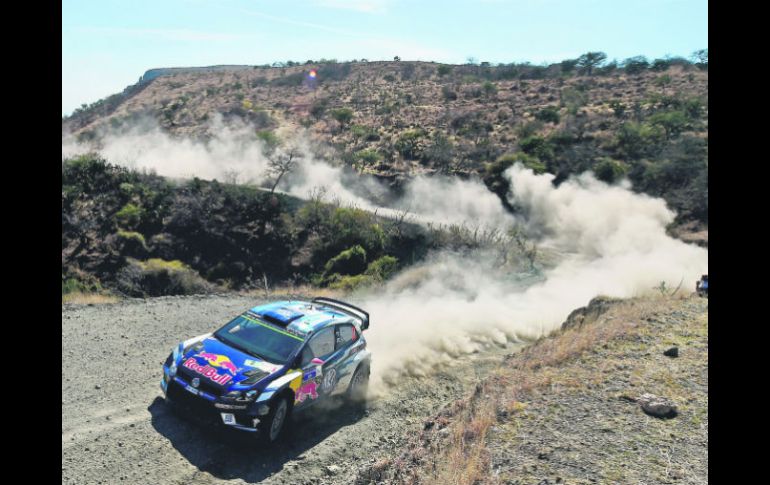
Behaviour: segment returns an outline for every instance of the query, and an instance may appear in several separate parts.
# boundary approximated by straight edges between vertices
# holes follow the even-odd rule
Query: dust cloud
[[[384,213],[408,209],[418,222],[485,226],[505,231],[515,226],[527,234],[549,260],[523,272],[501,262],[498,251],[480,250],[470,253],[436,252],[423,262],[407,268],[377,291],[358,293],[350,297],[370,312],[373,321],[366,335],[373,353],[373,385],[380,391],[403,375],[425,375],[484,347],[537,338],[557,328],[572,310],[588,303],[594,296],[630,297],[648,293],[663,281],[671,288],[683,280],[686,286],[707,270],[708,251],[667,236],[665,228],[676,217],[663,201],[633,192],[627,181],[611,186],[586,173],[554,186],[552,174],[538,175],[516,164],[504,174],[511,182],[510,203],[521,211],[514,218],[480,181],[418,176],[406,184],[402,197],[388,198],[387,190],[372,177],[360,176],[315,155],[306,133],[283,134],[304,154],[297,169],[278,188],[303,199],[320,186],[341,203]],[[71,137],[63,137],[62,158],[98,149],[108,161],[132,168],[151,170],[170,177],[225,180],[229,175],[241,183],[265,184],[267,165],[262,143],[254,138],[254,129],[243,123],[227,124],[215,116],[208,130],[211,136],[205,141],[171,137],[150,122],[119,133],[103,133],[98,147],[76,144]]]

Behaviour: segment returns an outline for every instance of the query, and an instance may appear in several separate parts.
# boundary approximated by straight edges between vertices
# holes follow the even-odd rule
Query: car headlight
[[[224,399],[238,401],[242,402],[247,401],[252,401],[258,396],[258,391],[252,390],[245,392],[239,390],[235,390],[228,393],[224,396]]]

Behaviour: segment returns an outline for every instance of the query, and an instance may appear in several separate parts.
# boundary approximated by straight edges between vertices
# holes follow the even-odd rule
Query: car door
[[[357,330],[352,324],[344,323],[335,326],[335,345],[336,367],[336,385],[333,394],[345,392],[355,369],[356,362],[354,358],[360,347],[356,345],[359,341],[359,336]]]
[[[324,376],[330,366],[325,364],[335,352],[335,332],[333,327],[328,327],[323,329],[311,338],[305,346],[300,356],[300,363],[303,373],[302,383],[295,393],[295,407],[299,408],[308,406],[329,395],[329,392],[323,392],[323,383]]]

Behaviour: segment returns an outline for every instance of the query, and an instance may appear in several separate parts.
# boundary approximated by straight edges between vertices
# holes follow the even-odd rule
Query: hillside
[[[563,329],[508,357],[465,398],[449,403],[425,422],[402,453],[374,461],[359,471],[356,483],[494,484],[685,483],[707,483],[708,465],[708,300],[692,296],[685,298],[646,298],[627,300],[595,300],[584,311],[572,313],[583,317],[566,321]],[[642,407],[648,393],[674,404],[676,411],[661,418],[654,409]]]
[[[315,140],[334,148],[331,161],[393,181],[421,173],[441,173],[461,176],[480,175],[491,190],[503,197],[508,188],[500,173],[517,160],[536,170],[557,174],[557,183],[572,174],[593,170],[601,179],[611,182],[627,175],[636,190],[664,198],[680,215],[677,222],[693,234],[708,230],[708,65],[690,63],[682,59],[648,61],[637,59],[620,66],[609,65],[593,70],[578,69],[568,61],[547,66],[517,65],[446,65],[422,62],[321,62],[279,67],[226,66],[201,70],[153,70],[139,83],[114,96],[79,110],[63,121],[63,132],[72,133],[82,141],[97,140],[106,132],[121,132],[149,118],[173,135],[206,139],[213,119],[220,115],[225,123],[238,119],[249,121],[264,141],[305,126]]]
[[[507,244],[514,235],[477,233],[462,227],[423,227],[403,218],[388,218],[355,207],[343,206],[320,193],[308,201],[247,186],[194,179],[182,182],[113,165],[95,155],[85,155],[62,162],[62,294],[99,292],[106,289],[113,293],[134,297],[200,293],[269,287],[311,285],[341,290],[350,290],[382,282],[399,269],[419,261],[431,250],[468,250],[496,246],[505,252],[508,269],[514,270],[519,263],[528,266],[527,246]]]

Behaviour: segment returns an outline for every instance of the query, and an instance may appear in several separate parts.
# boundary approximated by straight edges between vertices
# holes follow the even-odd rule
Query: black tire
[[[258,426],[258,441],[266,445],[273,444],[283,437],[286,428],[291,415],[291,405],[288,398],[281,396],[276,399],[270,406],[270,412],[263,418],[261,418]]]
[[[352,377],[346,393],[346,398],[349,402],[358,404],[365,403],[367,395],[369,382],[370,370],[367,365],[362,365],[357,368]]]

